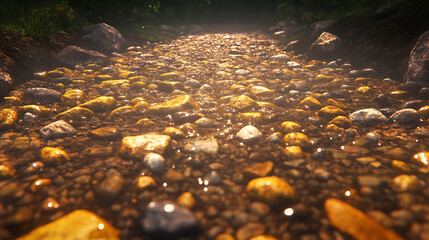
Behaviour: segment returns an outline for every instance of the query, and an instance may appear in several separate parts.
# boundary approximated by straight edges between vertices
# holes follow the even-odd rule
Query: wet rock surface
[[[63,67],[36,74],[37,78],[17,88],[0,105],[0,239],[15,239],[80,209],[89,209],[118,230],[120,239],[173,239],[179,237],[205,239],[350,239],[350,235],[357,239],[370,239],[366,232],[373,232],[385,239],[424,239],[429,235],[428,226],[428,121],[427,99],[411,93],[412,87],[403,90],[399,84],[378,79],[374,69],[358,69],[342,59],[326,62],[287,52],[275,41],[260,33],[223,33],[184,36],[172,41],[132,47],[121,54],[113,54],[108,65],[90,63],[71,69]],[[55,101],[29,102],[27,90],[36,88],[57,90]]]

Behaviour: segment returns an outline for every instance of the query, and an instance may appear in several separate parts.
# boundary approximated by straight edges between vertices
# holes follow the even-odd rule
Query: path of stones
[[[10,94],[2,104],[0,115],[1,138],[0,173],[0,239],[12,239],[34,230],[25,239],[54,239],[62,236],[81,234],[79,239],[91,239],[97,236],[112,239],[143,239],[146,235],[154,239],[171,239],[197,235],[197,239],[425,239],[429,236],[428,143],[427,121],[429,109],[427,101],[412,101],[408,92],[398,90],[398,85],[388,80],[379,80],[373,70],[353,71],[353,66],[340,60],[327,63],[284,52],[283,47],[261,33],[244,34],[213,34],[186,36],[170,42],[134,47],[111,58],[109,67],[90,65],[72,70],[65,68],[35,74],[35,78]]]

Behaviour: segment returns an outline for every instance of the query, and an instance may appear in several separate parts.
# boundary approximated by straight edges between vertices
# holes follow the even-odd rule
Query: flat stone
[[[31,102],[33,104],[48,104],[52,103],[57,102],[61,99],[61,93],[55,90],[51,89],[38,87],[33,87],[35,88],[30,88],[26,90],[24,95],[27,101]]]
[[[112,226],[112,225],[102,218],[92,212],[85,210],[76,210],[71,213],[43,226],[42,226],[19,238],[19,240],[32,240],[36,239],[41,240],[52,240],[75,239],[87,240],[96,239],[100,239],[119,240],[119,231]]]
[[[56,115],[56,119],[59,119],[71,121],[76,121],[89,119],[94,113],[94,112],[89,109],[82,107],[76,107],[72,108]]]
[[[73,135],[77,133],[77,131],[70,125],[63,120],[61,120],[51,123],[40,129],[41,136],[45,139],[54,139],[61,138]]]
[[[163,103],[153,106],[149,107],[148,112],[158,114],[173,114],[176,112],[183,111],[191,109],[199,109],[200,107],[198,103],[189,95],[182,95]]]
[[[262,177],[251,180],[247,185],[246,190],[247,195],[251,198],[260,201],[267,203],[268,205],[275,206],[281,205],[286,203],[290,200],[294,198],[295,192],[293,188],[284,180],[275,176],[271,176],[269,177]]]
[[[185,151],[191,153],[204,153],[210,155],[214,155],[218,153],[219,149],[219,145],[216,139],[208,139],[206,140],[199,140],[187,142],[184,148]]]
[[[386,123],[388,122],[388,118],[381,113],[381,112],[377,110],[372,108],[367,108],[369,109],[363,109],[356,111],[349,115],[349,118],[352,123],[357,124],[363,126],[368,126],[380,123]]]
[[[170,136],[166,135],[148,134],[144,135],[123,137],[120,150],[120,154],[127,158],[131,158],[141,160],[144,156],[150,152],[154,152],[162,155],[166,151],[169,149],[171,140]]]
[[[258,163],[257,163],[245,169],[244,168],[243,175],[247,176],[248,179],[251,179],[259,177],[264,177],[272,171],[274,165],[273,162],[269,161],[264,161],[266,162]]]
[[[117,139],[121,137],[121,133],[120,132],[117,128],[113,127],[103,127],[95,129],[88,133],[88,136],[94,139],[98,139],[102,140],[106,139],[109,140],[113,140]]]
[[[361,211],[346,203],[340,200],[334,198],[330,198],[325,201],[325,210],[329,220],[332,225],[337,228],[341,231],[346,233],[358,240],[378,239],[395,240],[402,240],[404,239],[392,231],[385,228]]]
[[[200,232],[200,223],[196,217],[188,208],[180,206],[172,202],[164,201],[160,202],[150,202],[143,212],[143,217],[141,222],[144,234],[149,236],[152,239],[170,239],[189,238],[196,237]]]
[[[114,109],[115,109],[118,104],[116,100],[112,97],[105,96],[101,96],[99,97],[84,103],[78,106],[83,107],[89,109],[95,112],[101,112],[110,111]]]

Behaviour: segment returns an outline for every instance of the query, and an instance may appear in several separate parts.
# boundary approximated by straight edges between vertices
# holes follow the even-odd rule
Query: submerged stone
[[[148,112],[158,114],[172,114],[176,112],[192,109],[197,109],[200,107],[198,103],[189,95],[182,95],[163,103],[153,106],[149,107]]]
[[[56,119],[68,120],[72,120],[74,121],[79,120],[83,120],[88,119],[94,114],[93,111],[83,107],[75,107],[68,110],[57,115],[56,114]]]
[[[15,110],[11,109],[2,109],[0,112],[0,129],[6,129],[12,127],[18,120],[18,114]]]
[[[249,97],[245,95],[239,95],[241,96],[234,97],[229,103],[230,106],[235,108],[239,110],[247,110],[258,107],[258,105],[256,101]]]
[[[45,126],[46,127],[41,128],[40,131],[41,134],[44,139],[55,139],[70,136],[77,133],[77,131],[70,125],[64,121],[63,120],[59,120],[59,121],[54,122]]]
[[[112,225],[102,218],[92,212],[85,210],[76,210],[71,213],[56,220],[55,221],[40,227],[17,239],[20,240],[32,240],[36,239],[41,240],[52,240],[75,239],[87,240],[94,239],[100,239],[119,240],[119,231],[112,226]]]
[[[262,133],[255,127],[251,125],[246,125],[248,126],[243,127],[237,134],[236,136],[239,140],[244,142],[245,143],[253,143],[259,140],[262,135]]]
[[[103,112],[113,110],[117,105],[118,104],[116,100],[112,97],[104,96],[102,96],[84,103],[79,106],[82,107],[87,108],[95,112]]]
[[[352,123],[364,126],[368,126],[380,123],[386,123],[388,122],[388,118],[381,113],[381,112],[377,110],[372,108],[367,108],[369,109],[363,109],[356,111],[349,115],[349,118]]]
[[[154,152],[160,154],[162,154],[169,149],[171,140],[170,136],[166,135],[147,134],[145,135],[133,136],[123,137],[120,150],[120,154],[125,157],[140,160],[138,159],[143,159],[144,156],[150,152]]]
[[[204,153],[210,155],[214,155],[218,153],[219,149],[219,145],[216,139],[209,139],[205,140],[197,140],[191,141],[186,143],[184,149],[186,152],[195,153]]]
[[[70,161],[70,159],[66,152],[61,149],[52,147],[44,147],[41,151],[41,161],[45,163],[52,164],[58,164],[64,162]]]
[[[66,106],[75,106],[84,102],[86,98],[86,94],[81,90],[77,89],[73,89],[66,92],[61,96],[61,102]]]
[[[246,190],[247,195],[251,198],[260,201],[264,202],[272,206],[276,206],[283,205],[295,197],[295,192],[293,188],[284,180],[275,176],[269,177],[262,177],[251,180],[247,185]]]

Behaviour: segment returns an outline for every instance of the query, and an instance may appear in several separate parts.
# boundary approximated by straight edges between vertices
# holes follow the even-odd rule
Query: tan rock
[[[148,134],[144,135],[133,136],[123,137],[120,150],[121,155],[128,158],[138,159],[141,160],[146,154],[150,152],[154,152],[160,154],[162,154],[169,149],[171,140],[170,136],[166,135]]]
[[[265,87],[261,86],[253,86],[249,88],[249,93],[250,93],[256,96],[265,97],[269,97],[273,95],[274,93],[274,91]]]
[[[230,106],[235,108],[239,110],[246,110],[258,107],[258,105],[256,101],[249,97],[245,95],[239,95],[241,96],[234,97],[229,103]]]
[[[262,177],[251,180],[247,185],[246,190],[247,195],[251,198],[256,200],[264,202],[272,206],[277,206],[283,204],[289,200],[293,199],[295,195],[294,189],[284,180],[275,176],[268,177]]]
[[[66,152],[58,148],[50,147],[44,147],[41,151],[41,161],[45,163],[52,164],[57,164],[63,162],[69,161],[70,159]]]
[[[329,124],[334,124],[338,126],[338,127],[345,128],[349,128],[352,124],[351,122],[347,117],[343,116],[338,116],[336,117],[329,122]]]
[[[72,89],[74,90],[70,90],[64,93],[61,98],[61,103],[66,106],[70,106],[69,107],[78,105],[84,102],[86,98],[86,94],[81,90],[77,89]]]
[[[79,106],[82,107],[87,108],[95,112],[101,112],[110,111],[116,108],[117,104],[118,104],[116,100],[112,97],[104,96],[102,96],[84,103]]]
[[[283,150],[283,152],[287,158],[288,160],[301,159],[305,157],[305,155],[301,148],[302,147],[296,146],[288,146],[290,147],[285,147]]]
[[[258,177],[264,177],[272,171],[274,163],[270,161],[264,161],[266,162],[258,163],[257,163],[245,169],[244,168],[243,175],[250,179]]]
[[[43,106],[35,105],[24,105],[26,106],[21,106],[19,107],[19,111],[20,113],[24,113],[28,112],[38,116],[44,116],[48,115],[51,111],[51,110]]]
[[[294,133],[289,133],[285,135],[284,140],[287,146],[298,146],[302,148],[303,149],[307,149],[311,148],[312,145],[309,139],[305,134],[297,132],[292,132]]]
[[[346,203],[340,200],[334,198],[330,198],[325,201],[325,210],[327,214],[329,220],[332,225],[337,228],[341,231],[346,233],[358,240],[369,240],[371,239],[376,240],[380,239],[387,240],[404,240],[402,238],[392,231],[385,228],[361,211]]]
[[[284,133],[299,132],[302,128],[299,124],[294,122],[289,121],[285,121],[281,123],[281,129]]]
[[[76,239],[85,240],[98,239],[119,240],[119,231],[113,227],[110,223],[91,212],[86,210],[77,210],[56,220],[55,221],[40,227],[21,237],[17,240],[69,240]]]
[[[278,240],[277,238],[267,235],[259,235],[257,236],[256,236],[250,239],[251,240]]]
[[[163,130],[162,134],[168,135],[169,136],[173,139],[182,139],[186,137],[184,132],[181,130],[177,128],[173,127],[167,127]]]
[[[135,124],[139,127],[144,128],[148,128],[156,126],[157,124],[151,120],[147,118],[142,118],[144,119],[141,119]]]
[[[140,176],[137,181],[137,188],[141,190],[152,188],[154,188],[156,187],[156,183],[154,179],[152,177],[148,176]]]
[[[180,205],[188,208],[191,209],[195,206],[195,198],[193,196],[191,192],[184,192],[178,197],[177,202]]]
[[[57,115],[56,114],[56,119],[69,120],[74,120],[72,121],[80,120],[84,120],[89,118],[94,114],[93,111],[83,107],[75,107],[68,110]]]
[[[189,95],[182,95],[163,103],[153,106],[149,107],[148,112],[152,113],[161,114],[172,114],[176,112],[181,111],[192,109],[197,109],[200,107],[198,103]]]
[[[258,112],[251,112],[247,113],[242,113],[237,116],[237,118],[241,120],[243,122],[251,124],[252,123],[258,123],[262,121],[262,114]]]
[[[298,105],[300,107],[306,109],[318,110],[318,109],[322,108],[322,104],[316,99],[313,97],[306,97],[306,98],[300,101]]]
[[[0,112],[0,129],[6,129],[12,127],[18,120],[18,114],[15,110],[11,109],[2,109]]]
[[[329,121],[333,119],[338,116],[345,116],[346,114],[342,109],[335,106],[326,106],[319,110],[318,113],[319,117],[327,121]]]
[[[135,107],[129,106],[123,106],[118,108],[117,108],[113,110],[110,114],[110,116],[115,117],[120,117],[131,116],[137,114],[137,111],[133,108]]]

